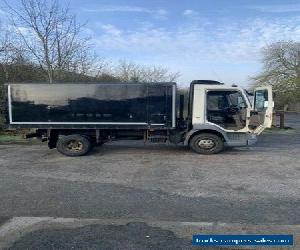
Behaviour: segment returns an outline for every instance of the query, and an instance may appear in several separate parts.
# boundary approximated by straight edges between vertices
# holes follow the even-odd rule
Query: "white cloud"
[[[272,5],[264,5],[250,6],[247,8],[252,9],[262,12],[277,13],[297,12],[300,12],[300,4],[274,4]]]
[[[102,6],[92,9],[83,9],[84,11],[91,12],[138,12],[151,13],[152,11],[142,7],[135,6],[117,5],[100,5]]]
[[[183,15],[186,16],[191,16],[197,13],[195,11],[190,9],[187,9],[183,11]]]
[[[110,34],[114,36],[118,36],[121,35],[121,30],[117,29],[114,25],[108,24],[103,24],[101,25],[100,23],[100,28],[101,28],[108,34]]]
[[[300,26],[297,22],[289,21],[280,22],[276,21],[270,22],[260,19],[246,21],[242,23],[233,23],[229,25],[225,22],[224,24],[214,27],[207,28],[201,24],[193,25],[186,25],[178,27],[175,31],[171,31],[161,28],[157,28],[134,30],[125,30],[121,31],[110,25],[104,27],[113,36],[109,37],[105,34],[97,38],[110,49],[122,50],[125,48],[133,52],[158,53],[163,52],[164,55],[174,55],[179,54],[184,57],[193,57],[197,55],[202,58],[210,59],[217,58],[227,60],[255,59],[261,47],[273,41],[293,39],[300,39]]]
[[[82,34],[88,36],[88,37],[93,36],[95,35],[95,31],[92,29],[84,26],[83,28],[82,26],[81,32],[82,30]]]
[[[169,13],[167,11],[163,9],[159,9],[157,12],[157,14],[162,15],[166,15]]]
[[[142,13],[146,13],[153,16],[153,18],[163,20],[167,19],[168,12],[164,9],[161,8],[157,9],[149,9],[137,6],[121,5],[101,5],[96,8],[90,9],[84,8],[83,11],[90,12],[129,12]]]
[[[300,18],[296,19],[277,19],[271,21],[266,19],[245,20],[239,23],[230,22],[227,20],[218,20],[218,22],[205,24],[206,21],[194,23],[189,22],[172,30],[162,28],[147,26],[147,28],[140,27],[134,30],[125,30],[119,31],[118,27],[107,26],[107,32],[98,36],[95,40],[104,56],[109,56],[113,54],[118,58],[127,58],[137,60],[142,60],[142,63],[156,64],[159,63],[163,66],[170,67],[174,70],[184,72],[189,72],[193,71],[194,76],[198,72],[205,76],[203,72],[203,65],[210,67],[211,75],[220,75],[224,77],[224,74],[214,73],[214,64],[220,64],[227,65],[229,64],[238,66],[248,64],[253,64],[257,65],[262,47],[272,42],[282,40],[300,40]],[[237,71],[230,79],[242,73]],[[183,73],[183,78],[187,76]],[[246,75],[243,80],[246,81]],[[254,70],[249,68],[249,71]]]
[[[168,12],[164,9],[159,9],[156,11],[151,12],[154,14],[154,18],[162,20],[166,20],[168,15]]]

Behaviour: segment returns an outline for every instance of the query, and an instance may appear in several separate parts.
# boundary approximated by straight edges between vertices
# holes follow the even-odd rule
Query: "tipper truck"
[[[55,148],[61,153],[68,156],[81,156],[86,154],[95,146],[114,140],[142,140],[153,143],[170,143],[188,146],[196,153],[205,154],[213,154],[221,152],[226,147],[245,146],[254,144],[257,140],[257,136],[266,128],[271,127],[274,103],[272,97],[272,86],[259,87],[254,90],[253,96],[249,96],[248,92],[236,85],[228,86],[217,81],[207,80],[195,80],[190,85],[187,101],[180,95],[175,83],[52,83],[7,83],[8,112],[7,117],[10,128],[30,128],[32,132],[27,134],[27,138],[36,137],[48,142],[49,149]]]

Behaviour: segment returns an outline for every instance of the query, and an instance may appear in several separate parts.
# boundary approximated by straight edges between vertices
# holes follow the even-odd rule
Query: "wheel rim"
[[[68,142],[67,145],[67,149],[72,152],[77,152],[82,151],[83,147],[83,143],[79,141],[75,140],[72,140]]]
[[[214,148],[216,144],[215,144],[214,140],[210,139],[202,139],[198,141],[198,146],[203,149],[209,149],[207,150]]]

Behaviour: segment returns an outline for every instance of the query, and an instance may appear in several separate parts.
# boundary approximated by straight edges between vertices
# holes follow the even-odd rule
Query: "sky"
[[[193,79],[211,79],[233,84],[233,83],[246,86],[251,82],[250,77],[262,71],[261,56],[261,49],[270,43],[283,40],[289,40],[300,41],[300,1],[286,0],[187,0],[76,0],[69,1],[64,0],[58,0],[64,6],[68,1],[71,11],[75,13],[80,22],[87,22],[83,32],[91,37],[98,55],[114,62],[124,59],[145,65],[158,65],[169,69],[174,72],[181,72],[177,83],[187,86]]]

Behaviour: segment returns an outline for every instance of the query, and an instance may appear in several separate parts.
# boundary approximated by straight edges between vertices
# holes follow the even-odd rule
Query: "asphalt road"
[[[300,132],[296,130],[265,134],[261,136],[258,144],[253,147],[229,149],[221,154],[209,156],[195,154],[184,147],[167,145],[145,145],[141,143],[125,142],[111,143],[98,148],[87,156],[78,158],[69,158],[61,155],[54,150],[49,150],[46,145],[0,145],[0,225],[8,218],[19,217],[51,217],[87,219],[107,219],[111,221],[127,220],[123,225],[116,225],[99,224],[69,229],[62,227],[58,229],[45,228],[24,234],[22,238],[17,237],[11,249],[25,249],[34,246],[30,249],[70,249],[71,247],[85,249],[190,249],[190,240],[187,233],[176,232],[176,224],[191,223],[236,223],[236,225],[283,225],[296,226],[300,225]],[[148,224],[153,221],[174,222],[173,229]],[[299,124],[297,115],[296,120],[291,118],[290,125]]]

